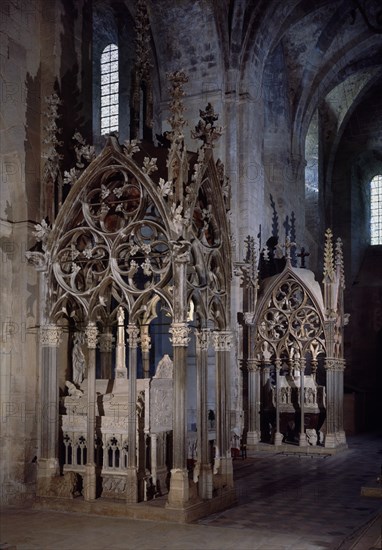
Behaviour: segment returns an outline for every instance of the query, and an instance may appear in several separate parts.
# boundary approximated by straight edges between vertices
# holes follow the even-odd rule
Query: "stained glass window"
[[[114,44],[109,44],[103,51],[101,58],[101,134],[105,134],[114,131],[118,131],[119,97],[119,84],[118,61],[118,47]]]
[[[370,220],[371,238],[371,245],[377,245],[382,244],[382,175],[376,175],[371,182],[371,216]]]

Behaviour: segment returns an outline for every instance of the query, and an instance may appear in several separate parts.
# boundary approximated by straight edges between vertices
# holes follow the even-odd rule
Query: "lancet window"
[[[370,220],[371,244],[374,245],[382,244],[382,175],[376,175],[372,180],[370,184],[370,207],[371,211]]]
[[[118,131],[119,125],[118,117],[119,115],[119,65],[118,56],[119,58],[118,46],[114,44],[109,44],[104,49],[101,55],[100,63],[101,83],[101,134],[105,134],[114,131]]]

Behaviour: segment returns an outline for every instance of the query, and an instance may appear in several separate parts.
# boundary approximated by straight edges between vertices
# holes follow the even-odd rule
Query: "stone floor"
[[[320,455],[306,456],[257,452],[244,460],[235,460],[234,465],[239,505],[230,509],[187,525],[109,517],[100,517],[59,512],[44,512],[30,508],[10,507],[2,509],[0,549],[10,548],[20,550],[78,550],[156,549],[265,550],[372,550],[381,548],[382,499],[361,496],[361,487],[373,484],[381,473],[382,439],[376,435],[348,437],[349,449],[334,456]]]

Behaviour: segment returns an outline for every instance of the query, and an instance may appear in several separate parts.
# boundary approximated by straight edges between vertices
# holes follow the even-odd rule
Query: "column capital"
[[[90,321],[87,326],[85,330],[85,334],[87,339],[87,344],[89,349],[95,349],[97,345],[97,340],[98,330],[95,322],[91,321]]]
[[[205,351],[207,350],[209,345],[210,339],[210,330],[208,329],[195,329],[194,331],[196,338],[196,345],[197,349]]]
[[[135,324],[131,323],[132,324],[128,324],[126,331],[128,335],[128,343],[130,348],[137,348],[139,341],[139,336],[140,332],[138,327]]]
[[[324,362],[324,366],[326,370],[331,371],[335,371],[336,369],[337,360],[334,358],[329,358],[327,357]]]
[[[306,361],[304,357],[302,357],[300,358],[295,360],[295,368],[299,370],[302,375],[305,371],[306,365]]]
[[[57,348],[60,344],[62,339],[62,328],[56,324],[50,323],[52,324],[47,324],[40,327],[40,342],[43,347]]]
[[[340,372],[345,370],[346,364],[344,359],[332,358],[326,358],[324,364],[325,369],[328,370],[334,371],[338,371]]]
[[[191,330],[186,323],[172,323],[171,328],[170,326],[169,332],[173,335],[170,339],[174,347],[177,346],[181,346],[186,347],[190,341],[189,334]]]
[[[260,369],[260,363],[257,359],[251,358],[250,357],[247,361],[247,365],[248,371],[253,372],[258,372]]]
[[[215,351],[231,351],[233,344],[233,335],[232,331],[226,330],[220,331],[213,331],[212,334],[213,343]]]

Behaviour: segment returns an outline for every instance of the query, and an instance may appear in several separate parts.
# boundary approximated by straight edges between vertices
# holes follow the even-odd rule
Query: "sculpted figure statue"
[[[84,342],[84,335],[80,332],[76,332],[74,335],[74,342],[72,354],[73,381],[74,384],[78,386],[81,384],[84,378],[85,368],[85,358],[81,347]]]

